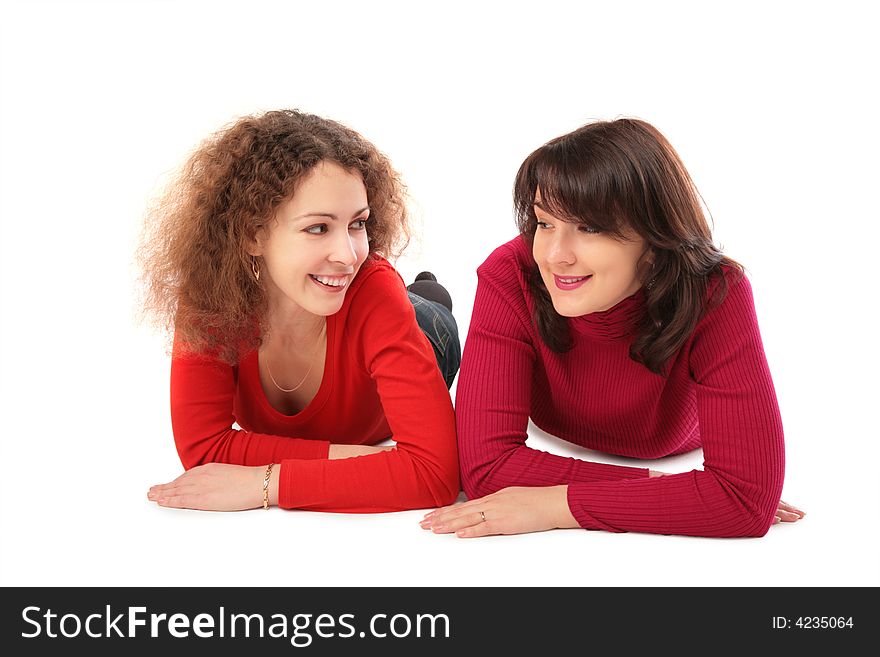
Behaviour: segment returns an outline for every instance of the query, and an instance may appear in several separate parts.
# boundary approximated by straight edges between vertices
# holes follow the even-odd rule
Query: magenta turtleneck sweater
[[[668,376],[657,375],[628,357],[636,323],[644,311],[643,289],[606,311],[569,319],[575,346],[568,353],[556,354],[543,343],[532,320],[532,302],[527,282],[534,263],[529,247],[519,236],[495,250],[478,270],[478,288],[457,386],[456,411],[463,488],[472,500],[509,486],[546,486],[567,484],[569,509],[583,528],[716,537],[763,536],[773,522],[783,485],[784,447],[781,418],[758,327],[750,284],[745,277],[730,287],[723,302],[706,313],[681,349],[673,356]],[[542,430],[588,449],[629,457],[654,459],[703,447],[703,469],[648,479],[648,469],[597,463],[549,454],[526,446],[529,417]]]

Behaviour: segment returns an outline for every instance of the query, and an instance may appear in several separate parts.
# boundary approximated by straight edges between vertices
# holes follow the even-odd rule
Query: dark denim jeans
[[[408,292],[408,297],[414,308],[418,325],[427,337],[433,348],[438,365],[448,388],[450,388],[459,369],[461,357],[461,346],[456,322],[450,311],[444,306],[439,303],[426,299],[412,292]]]

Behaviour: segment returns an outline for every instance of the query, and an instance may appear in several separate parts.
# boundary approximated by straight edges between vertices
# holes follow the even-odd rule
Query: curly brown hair
[[[674,148],[654,126],[637,119],[594,122],[552,140],[530,154],[519,168],[514,187],[514,205],[520,234],[531,246],[538,225],[534,207],[535,192],[540,186],[542,203],[561,219],[584,224],[618,239],[626,239],[627,228],[642,236],[654,255],[652,272],[642,272],[647,311],[637,327],[629,356],[655,373],[662,374],[672,356],[682,347],[709,306],[721,304],[729,287],[743,275],[743,267],[716,248],[695,185]],[[565,352],[573,347],[567,319],[556,312],[536,265],[529,280],[535,302],[534,321],[544,342],[552,351]],[[720,276],[720,282],[711,300],[705,299],[710,280]]]
[[[393,259],[405,248],[409,235],[405,186],[385,155],[358,133],[337,122],[295,110],[278,110],[241,118],[204,140],[189,158],[163,195],[147,211],[138,254],[143,284],[142,309],[145,317],[153,320],[189,352],[210,354],[234,365],[244,353],[260,345],[260,329],[268,309],[267,289],[252,276],[253,258],[247,252],[260,230],[273,221],[278,207],[293,195],[299,182],[320,163],[328,160],[362,176],[371,213],[367,228],[371,254]]]

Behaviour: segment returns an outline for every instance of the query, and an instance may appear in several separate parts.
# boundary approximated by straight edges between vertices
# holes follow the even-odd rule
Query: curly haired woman
[[[171,369],[171,412],[174,438],[185,472],[172,482],[151,487],[147,497],[162,506],[229,511],[272,506],[339,512],[382,512],[450,504],[459,492],[454,416],[448,389],[458,368],[461,349],[448,295],[431,275],[422,275],[411,293],[386,259],[408,235],[402,183],[385,156],[359,134],[336,122],[295,111],[274,111],[241,119],[201,144],[161,203],[149,214],[143,254],[148,307],[174,335]],[[392,437],[394,446],[376,445]]]
[[[780,501],[784,470],[783,427],[759,332],[750,285],[740,266],[715,249],[694,185],[674,149],[656,129],[643,121],[625,119],[591,124],[548,142],[526,158],[517,175],[514,193],[520,236],[496,249],[478,270],[479,282],[457,390],[456,407],[463,486],[471,501],[428,514],[422,528],[465,537],[531,532],[563,527],[718,537],[763,536],[774,522],[798,520],[804,513]],[[704,469],[674,474],[561,457],[526,447],[526,430],[529,417],[539,428],[578,445],[631,458],[654,459],[703,447]]]

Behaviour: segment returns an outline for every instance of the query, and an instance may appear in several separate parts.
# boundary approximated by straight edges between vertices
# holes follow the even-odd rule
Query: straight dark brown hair
[[[640,267],[641,284],[645,286],[646,312],[638,324],[629,356],[657,374],[663,374],[671,357],[682,347],[707,309],[722,302],[729,286],[743,276],[743,267],[714,247],[699,193],[676,151],[658,130],[646,122],[634,118],[592,123],[552,140],[530,154],[519,168],[514,187],[514,204],[520,235],[532,246],[537,224],[534,206],[536,190],[540,189],[542,207],[560,220],[583,224],[624,241],[628,229],[643,237],[653,258],[653,267]],[[544,343],[553,351],[565,352],[573,346],[567,319],[556,312],[536,264],[530,276],[530,286],[535,302],[534,320]],[[719,276],[721,282],[711,300],[706,297],[711,278]]]

